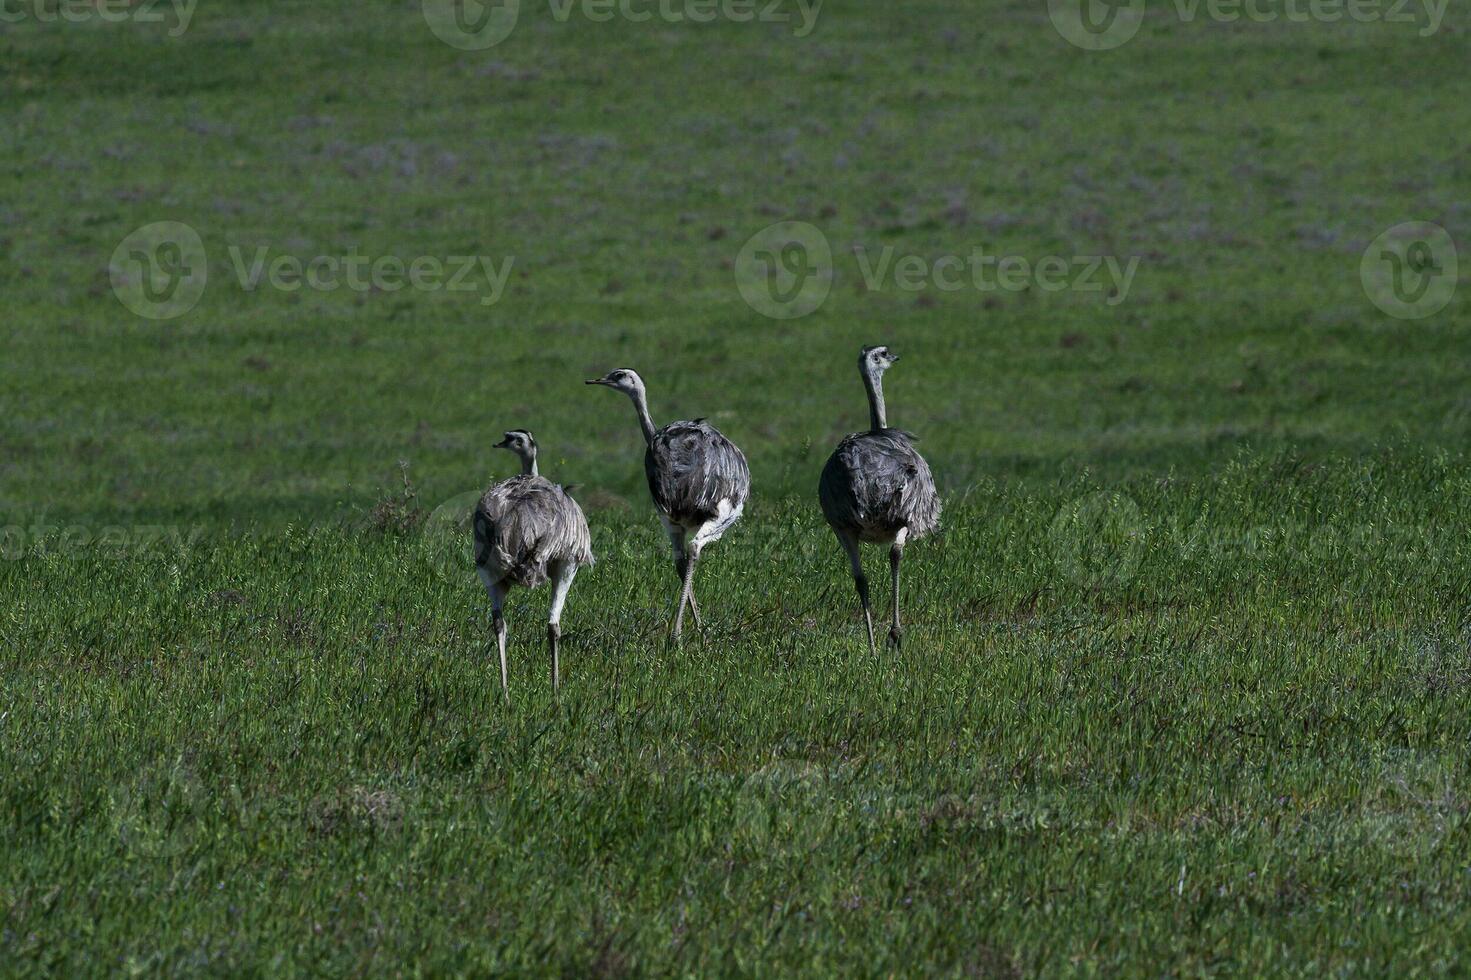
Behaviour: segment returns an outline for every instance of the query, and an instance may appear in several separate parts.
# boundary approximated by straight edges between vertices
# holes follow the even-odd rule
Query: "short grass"
[[[552,701],[541,627],[546,593],[511,605],[513,703],[504,706],[489,652],[484,599],[468,576],[440,562],[433,532],[320,527],[276,536],[210,535],[190,548],[66,557],[59,539],[37,556],[4,564],[3,891],[9,968],[55,972],[356,972],[773,973],[1041,972],[1379,974],[1460,973],[1471,934],[1466,710],[1471,465],[1394,454],[1359,464],[1317,467],[1288,458],[1229,465],[1212,485],[1069,483],[1023,492],[986,485],[952,505],[948,530],[911,550],[905,650],[869,657],[837,549],[805,505],[764,502],[701,570],[707,631],[676,651],[661,642],[674,574],[650,575],[662,543],[646,516],[598,515],[599,563],[578,581],[567,620],[564,695]]]
[[[1372,307],[1357,278],[1363,247],[1399,221],[1438,221],[1471,253],[1471,117],[1463,10],[1427,39],[1409,25],[1183,23],[1161,4],[1125,49],[1087,54],[1061,42],[1037,3],[832,4],[805,39],[775,25],[560,22],[532,3],[508,41],[481,54],[440,45],[411,2],[240,3],[201,5],[183,38],[143,24],[0,24],[0,343],[0,973],[36,973],[1084,974],[1461,975],[1471,937],[1466,697],[1471,683],[1468,290],[1429,320],[1396,322]],[[843,562],[812,500],[822,457],[865,416],[853,364],[858,345],[878,340],[906,355],[889,377],[892,420],[918,432],[947,499],[944,531],[909,549],[904,651],[868,656]],[[463,498],[511,467],[489,444],[523,425],[537,432],[550,474],[581,485],[599,558],[572,592],[562,699],[552,701],[541,639],[546,593],[512,598],[512,704],[503,705],[487,655],[485,601],[454,543]],[[673,651],[661,639],[675,580],[643,491],[637,430],[622,398],[579,382],[618,365],[644,371],[658,418],[709,416],[748,451],[757,488],[745,519],[700,568],[705,633]],[[229,247],[292,255],[515,256],[507,293],[492,307],[455,293],[244,290],[232,281]],[[1141,259],[1130,294],[864,289],[852,246],[914,254],[1108,255]],[[189,222],[210,251],[210,286],[197,308],[166,323],[135,318],[111,295],[108,256],[130,230],[159,219]],[[817,224],[837,256],[833,295],[807,318],[774,322],[744,305],[730,267],[747,236],[787,217]]]

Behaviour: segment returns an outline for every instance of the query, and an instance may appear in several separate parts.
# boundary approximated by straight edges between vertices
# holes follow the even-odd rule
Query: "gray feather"
[[[530,589],[547,580],[549,563],[568,561],[582,567],[593,563],[589,529],[581,508],[561,487],[539,476],[520,475],[495,484],[482,497],[475,511],[473,525],[476,564],[485,570],[493,581],[508,581]]]
[[[938,527],[941,507],[930,468],[913,445],[913,435],[893,428],[852,434],[843,439],[826,464],[820,478],[819,491],[821,506],[831,527],[852,532],[863,541],[884,542],[892,540],[901,528],[908,528],[910,539],[921,537]]]
[[[658,430],[646,451],[645,466],[650,491],[657,508],[675,523],[689,527],[716,518],[720,501],[727,500],[734,508],[742,505],[750,492],[750,474],[744,454],[734,444],[703,418],[692,421],[676,421]]]

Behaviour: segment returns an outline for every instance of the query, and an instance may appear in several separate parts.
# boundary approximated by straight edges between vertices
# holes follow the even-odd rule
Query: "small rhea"
[[[564,488],[538,475],[537,444],[529,430],[510,430],[493,448],[508,449],[520,459],[521,473],[491,486],[482,496],[473,515],[474,558],[478,574],[492,601],[492,624],[498,646],[503,692],[509,701],[507,661],[507,629],[503,611],[505,599],[512,585],[532,589],[550,580],[553,588],[547,631],[554,693],[559,687],[559,649],[561,613],[578,569],[593,563],[589,528],[582,510]]]
[[[747,462],[741,450],[702,417],[691,421],[674,421],[656,430],[650,415],[644,382],[634,370],[618,369],[585,384],[606,386],[625,393],[632,400],[646,445],[645,472],[653,501],[671,541],[675,571],[681,582],[671,633],[676,642],[681,639],[686,604],[699,628],[703,625],[693,589],[694,568],[704,548],[720,538],[740,518],[751,487]]]
[[[876,652],[868,583],[863,571],[859,542],[889,544],[893,613],[888,642],[897,650],[903,637],[900,619],[900,566],[905,545],[938,527],[941,506],[929,466],[913,445],[917,438],[909,432],[888,427],[881,377],[899,358],[885,346],[864,346],[857,363],[867,392],[870,412],[870,430],[847,435],[839,444],[822,471],[818,496],[825,516],[849,560],[866,623],[870,654]]]

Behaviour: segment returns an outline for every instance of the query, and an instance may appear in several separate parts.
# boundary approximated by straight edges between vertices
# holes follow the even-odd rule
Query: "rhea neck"
[[[647,445],[652,446],[656,430],[649,412],[645,388],[641,385],[628,391],[629,395],[635,408],[642,433]]]
[[[533,448],[525,452],[517,454],[521,462],[521,474],[524,476],[539,476],[536,450]]]
[[[871,431],[879,431],[887,428],[885,403],[882,387],[882,372],[874,369],[864,369],[862,374],[869,403]]]

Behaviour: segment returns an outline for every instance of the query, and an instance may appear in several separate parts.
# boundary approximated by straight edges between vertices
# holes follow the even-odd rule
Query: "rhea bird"
[[[899,358],[885,346],[864,346],[857,363],[867,392],[870,412],[870,430],[847,435],[828,460],[820,476],[819,497],[824,514],[848,558],[865,619],[870,653],[876,652],[869,588],[861,560],[859,542],[888,544],[892,589],[892,621],[888,641],[896,650],[901,646],[900,593],[900,567],[905,546],[938,527],[941,507],[929,465],[914,447],[914,434],[888,426],[881,377]]]
[[[682,636],[685,609],[688,605],[698,630],[703,625],[693,589],[694,570],[704,548],[720,538],[741,516],[751,486],[748,465],[743,452],[704,418],[676,421],[656,429],[649,412],[645,384],[635,370],[617,369],[600,378],[588,380],[586,384],[606,386],[625,393],[632,400],[646,445],[645,472],[653,502],[671,541],[675,572],[680,581],[680,591],[671,631],[676,643]]]
[[[582,510],[564,488],[538,475],[536,440],[528,430],[510,430],[493,448],[508,449],[520,459],[521,473],[491,486],[480,499],[473,515],[474,558],[477,572],[492,601],[492,624],[498,645],[503,693],[509,701],[507,658],[507,628],[504,616],[505,599],[513,585],[531,589],[550,581],[552,589],[547,635],[554,693],[559,687],[560,617],[578,569],[594,563],[589,528]]]

